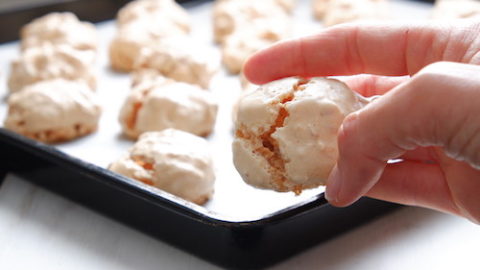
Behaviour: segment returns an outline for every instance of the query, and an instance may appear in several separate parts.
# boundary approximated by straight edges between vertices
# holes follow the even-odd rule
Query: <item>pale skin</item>
[[[244,67],[245,76],[254,83],[260,84],[284,77],[293,76],[312,77],[369,74],[349,77],[346,81],[351,88],[366,96],[383,95],[361,110],[346,117],[338,133],[339,158],[327,182],[326,197],[334,206],[348,206],[364,196],[405,204],[425,207],[465,217],[480,224],[480,19],[448,22],[410,25],[400,24],[350,24],[330,28],[310,36],[278,43],[257,53],[248,60]],[[386,163],[392,159],[403,159],[397,163]]]

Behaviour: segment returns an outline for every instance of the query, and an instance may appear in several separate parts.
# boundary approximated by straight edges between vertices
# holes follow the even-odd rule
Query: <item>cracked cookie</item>
[[[212,159],[209,150],[209,146],[206,140],[200,137],[179,130],[171,129],[167,129],[160,132],[148,132],[141,135],[139,139],[129,151],[127,155],[112,163],[108,169],[123,175],[153,186],[175,195],[184,199],[201,205],[207,202],[213,194],[215,178]]]
[[[174,1],[172,0],[135,0],[137,1],[132,1],[120,9],[117,15],[117,24],[121,27],[134,21],[145,20],[149,21],[159,27],[165,28],[161,24],[167,24],[171,28],[176,28],[186,33],[190,32],[190,18],[186,10]]]
[[[134,69],[134,65],[140,55],[142,49],[160,42],[164,39],[172,36],[183,35],[187,34],[182,29],[173,27],[165,23],[159,25],[145,19],[143,20],[134,21],[121,27],[112,40],[109,46],[109,58],[111,66],[114,70],[122,72],[129,72]]]
[[[111,66],[114,70],[122,72],[129,72],[134,69],[134,65],[139,56],[142,49],[160,42],[165,38],[172,36],[183,35],[187,35],[190,31],[190,18],[185,9],[172,0],[137,0],[129,3],[122,8],[117,15],[117,23],[119,30],[110,44],[109,49],[109,55]]]
[[[363,107],[368,102],[338,80],[323,78],[304,79],[293,77],[272,82],[259,87],[256,91],[250,92],[243,96],[238,105],[237,119],[235,125],[235,138],[233,144],[233,159],[236,168],[246,183],[260,188],[271,189],[282,192],[291,191],[299,193],[304,189],[313,188],[324,184],[336,161],[338,153],[336,137],[338,129],[346,115]]]
[[[134,70],[143,69],[154,69],[164,76],[175,80],[198,85],[208,90],[212,78],[218,69],[218,64],[215,53],[206,46],[201,46],[188,37],[182,36],[165,38],[158,42],[142,49],[138,58],[134,65]]]
[[[8,81],[9,92],[15,92],[20,90],[26,86],[41,81],[59,78],[75,81],[80,81],[89,85],[91,89],[95,89],[96,85],[96,79],[92,70],[91,65],[95,56],[94,52],[90,51],[82,51],[76,50],[68,46],[60,46],[44,45],[42,46],[29,48],[22,53],[20,57],[12,61],[10,75]]]
[[[273,0],[264,0],[260,1],[248,0],[217,0],[214,5],[213,10],[213,29],[215,42],[222,44],[229,36],[239,31],[251,31],[256,33],[261,32],[269,36],[272,41],[276,41],[285,37],[289,34],[291,25],[291,20],[286,9],[289,1]]]
[[[6,128],[36,140],[49,143],[67,141],[94,132],[97,128],[101,110],[100,106],[93,92],[84,83],[68,81],[61,79],[44,81],[33,84],[26,87],[22,91],[11,94],[8,100],[9,109],[7,117],[4,123]]]
[[[328,8],[328,5],[331,0],[312,0],[312,5],[313,13],[316,19],[320,20],[324,18]]]
[[[124,133],[130,138],[135,139],[141,134],[148,131],[158,131],[169,128],[174,128],[195,134],[201,136],[208,136],[214,128],[216,117],[218,107],[213,95],[209,92],[195,85],[175,81],[167,79],[159,79],[163,77],[153,79],[144,74],[149,80],[149,82],[137,82],[122,107],[119,118]]]
[[[469,18],[474,17],[480,15],[480,1],[474,0],[439,0],[436,1],[431,15],[432,19],[446,19]]]
[[[324,11],[323,21],[325,26],[329,26],[349,22],[367,20],[380,20],[388,18],[388,0],[330,0],[327,5]],[[322,12],[315,17],[320,17]]]
[[[98,35],[95,26],[91,23],[79,21],[77,17],[73,13],[67,12],[54,12],[33,20],[33,21],[23,27],[20,34],[21,38],[21,46],[22,50],[47,44],[48,45],[67,45],[77,50],[87,50],[96,51],[98,46]]]

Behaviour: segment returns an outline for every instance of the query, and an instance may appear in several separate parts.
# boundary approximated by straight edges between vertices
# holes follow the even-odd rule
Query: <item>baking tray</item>
[[[220,100],[219,114],[214,134],[208,138],[213,152],[217,175],[216,191],[212,201],[203,207],[191,203],[159,190],[104,169],[107,164],[122,154],[132,143],[121,136],[117,118],[118,110],[125,96],[130,90],[130,81],[127,75],[114,73],[109,69],[106,49],[115,31],[114,21],[107,21],[97,25],[102,36],[98,64],[95,68],[99,77],[99,85],[97,93],[104,102],[104,111],[98,132],[70,143],[48,146],[0,128],[0,177],[10,172],[139,230],[223,267],[239,269],[263,268],[287,258],[313,245],[326,240],[395,209],[398,205],[365,198],[347,208],[334,208],[325,201],[322,187],[304,192],[298,197],[290,193],[280,193],[255,189],[244,184],[234,169],[231,160],[230,142],[232,138],[230,108],[240,91],[238,79],[221,70],[212,83],[212,91]],[[210,15],[211,1],[191,1],[185,4],[192,15],[194,28],[192,36],[196,40],[213,46],[210,28]],[[6,92],[5,83],[9,63],[18,53],[18,43],[0,45],[1,74],[0,79],[0,121],[4,119],[6,111],[5,100]],[[312,21],[307,1],[300,1],[300,6],[296,14],[296,35],[306,34],[322,26]],[[396,11],[416,19],[426,16],[429,4],[407,1],[393,1]],[[110,1],[118,4],[112,6],[115,12],[124,1]],[[91,1],[83,0],[84,4],[91,8]],[[66,2],[62,10],[71,10]],[[78,5],[83,1],[72,1]]]

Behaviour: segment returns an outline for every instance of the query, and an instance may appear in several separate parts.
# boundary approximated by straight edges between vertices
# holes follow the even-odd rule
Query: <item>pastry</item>
[[[272,44],[272,41],[256,36],[251,35],[248,33],[244,34],[239,33],[229,36],[222,46],[222,61],[224,65],[231,74],[239,74],[242,69],[244,63],[248,58],[250,56],[257,51]]]
[[[21,44],[22,50],[47,44],[48,45],[67,45],[77,50],[87,50],[96,51],[98,46],[98,37],[96,29],[93,24],[86,22],[81,22],[73,13],[67,12],[58,13],[54,12],[36,19],[24,26],[21,30]]]
[[[274,0],[276,4],[283,8],[286,11],[290,13],[291,13],[296,6],[298,1],[296,0]]]
[[[131,85],[133,89],[140,88],[145,87],[140,85],[144,85],[147,87],[167,83],[169,79],[168,79],[161,75],[158,71],[151,69],[140,69],[135,71],[134,71],[131,76],[132,81]]]
[[[117,15],[117,22],[120,29],[112,41],[109,48],[110,63],[113,69],[123,72],[128,72],[132,71],[142,49],[162,41],[165,38],[178,35],[187,35],[190,31],[190,18],[186,11],[173,0],[137,0],[129,3],[120,10]]]
[[[218,64],[207,49],[197,44],[190,38],[182,36],[178,36],[163,39],[159,42],[148,47],[142,49],[138,58],[134,65],[134,69],[154,69],[166,77],[179,81],[195,84],[207,89],[209,88],[210,82],[218,68]]]
[[[312,7],[315,18],[320,20],[324,18],[327,11],[329,2],[333,1],[331,0],[312,0]]]
[[[22,91],[11,94],[8,100],[8,114],[4,123],[5,127],[15,132],[36,140],[48,143],[67,141],[94,132],[97,128],[98,122],[101,112],[101,108],[94,94],[86,84],[82,83],[69,81],[62,79],[56,79],[40,82],[27,86]]]
[[[434,19],[450,19],[465,18],[469,18],[480,15],[480,1],[476,0],[437,0],[434,6],[431,17]]]
[[[121,27],[133,22],[141,20],[145,20],[162,27],[162,24],[168,24],[168,28],[174,28],[187,34],[190,30],[190,19],[186,10],[179,5],[173,0],[137,0],[129,3],[119,10],[117,17],[117,24]]]
[[[235,166],[245,182],[256,187],[275,190],[283,192],[292,191],[299,193],[304,189],[312,188],[324,184],[336,161],[338,153],[337,144],[337,131],[346,115],[363,107],[367,102],[364,98],[352,91],[343,83],[334,79],[320,78],[304,79],[292,77],[268,83],[243,96],[238,105],[237,120],[235,126],[235,138],[233,144],[233,157]]]
[[[153,44],[161,42],[163,39],[171,36],[184,35],[185,33],[182,29],[170,26],[169,24],[157,24],[146,19],[134,21],[121,27],[111,42],[109,48],[109,57],[111,66],[114,70],[122,72],[131,72],[134,68],[134,64],[140,56],[141,50]]]
[[[12,62],[10,74],[8,81],[9,92],[15,92],[20,90],[26,86],[36,82],[58,78],[83,82],[89,85],[94,90],[96,86],[96,79],[90,66],[96,54],[91,51],[84,51],[76,50],[68,46],[60,46],[42,45],[44,46],[30,48],[24,51],[21,56]]]
[[[127,155],[112,163],[108,169],[123,175],[153,186],[187,200],[201,205],[207,202],[213,194],[215,178],[212,159],[209,150],[209,146],[206,140],[200,137],[181,131],[173,129],[168,129],[158,132],[150,132],[144,133],[129,151]]]
[[[290,22],[290,18],[283,8],[272,0],[259,1],[247,0],[224,0],[215,2],[213,10],[213,26],[215,43],[223,43],[227,37],[240,30],[245,31],[246,29],[257,32],[259,27],[263,28],[262,32],[271,32],[271,39],[275,41],[285,37],[285,34],[289,32]]]
[[[333,0],[329,1],[326,12],[324,18],[324,25],[329,26],[349,22],[367,20],[382,20],[388,18],[388,4],[386,0]]]
[[[212,94],[195,85],[171,80],[166,80],[162,81],[158,80],[157,83],[140,83],[130,93],[121,109],[119,120],[122,126],[123,132],[130,138],[135,139],[141,134],[148,131],[158,131],[170,128],[174,128],[195,134],[201,136],[206,136],[210,134],[214,128],[217,111],[217,105]]]

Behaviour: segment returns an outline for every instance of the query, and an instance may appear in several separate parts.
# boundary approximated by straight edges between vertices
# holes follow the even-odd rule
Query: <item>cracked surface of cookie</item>
[[[388,10],[388,0],[333,0],[328,2],[327,8],[325,12],[324,19],[324,25],[329,26],[349,22],[367,20],[383,20],[388,18],[389,11]]]
[[[91,23],[79,21],[77,17],[73,13],[67,12],[54,12],[33,20],[21,29],[21,44],[22,50],[47,44],[48,45],[67,45],[77,50],[89,50],[96,51],[98,46],[98,35],[95,26]]]
[[[212,159],[209,150],[209,146],[206,140],[200,137],[181,131],[173,129],[168,129],[158,132],[150,132],[144,133],[129,151],[127,155],[112,163],[109,167],[110,170],[153,186],[200,205],[208,201],[213,194],[215,178]]]
[[[185,131],[200,136],[208,136],[212,131],[215,124],[218,107],[214,97],[211,93],[195,85],[165,79],[165,80],[156,79],[151,82],[138,83],[127,98],[120,112],[119,120],[122,126],[123,132],[129,137],[135,139],[141,134],[148,131],[159,131],[169,128],[173,128]]]
[[[218,63],[216,57],[211,57],[217,55],[211,55],[207,47],[202,47],[197,44],[190,38],[182,36],[168,37],[148,47],[142,49],[139,57],[134,65],[134,69],[152,69],[156,70],[164,76],[175,80],[198,85],[208,90],[212,78],[218,69]]]
[[[336,160],[338,154],[336,138],[338,129],[346,115],[363,107],[367,102],[364,98],[355,93],[341,82],[333,79],[322,78],[302,79],[293,77],[271,82],[260,87],[255,91],[250,92],[243,96],[238,105],[237,119],[235,125],[235,138],[233,144],[233,154],[235,166],[245,182],[256,187],[284,192],[291,191],[298,193],[305,189],[316,187],[324,184]]]
[[[100,106],[93,92],[83,83],[69,81],[61,79],[45,81],[27,86],[24,90],[11,94],[8,100],[9,108],[4,124],[6,128],[36,140],[49,143],[67,141],[94,132],[97,128],[98,122],[101,112]]]
[[[76,50],[68,46],[57,46],[45,45],[40,47],[33,47],[26,50],[22,53],[20,57],[12,61],[10,75],[8,80],[9,92],[15,92],[20,90],[26,86],[41,81],[59,78],[76,81],[80,81],[89,85],[91,89],[95,89],[96,85],[96,79],[92,71],[91,65],[96,54],[91,51],[82,51]]]
[[[137,0],[129,3],[119,10],[117,17],[117,24],[121,27],[134,21],[145,20],[164,28],[161,24],[168,24],[168,28],[175,28],[185,33],[190,32],[190,19],[188,14],[184,8],[172,0]]]

